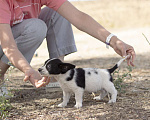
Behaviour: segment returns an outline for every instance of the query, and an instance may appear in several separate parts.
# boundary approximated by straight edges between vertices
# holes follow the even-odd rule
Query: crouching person
[[[131,55],[128,59],[128,64],[134,65],[133,62],[135,58],[135,53],[133,47],[123,42],[104,28],[98,23],[93,19],[91,17],[75,8],[71,3],[66,0],[38,0],[34,1],[30,0],[1,0],[0,3],[0,63],[0,67],[1,71],[0,72],[1,76],[0,77],[1,81],[0,82],[1,86],[2,86],[4,80],[4,76],[11,63],[13,65],[25,74],[24,82],[25,81],[29,80],[34,87],[38,88],[46,85],[50,82],[50,78],[41,76],[38,71],[35,71],[30,64],[30,62],[36,50],[41,44],[46,37],[47,42],[47,46],[49,53],[49,58],[59,58],[64,59],[64,56],[77,51],[72,31],[71,24],[72,24],[80,30],[85,32],[112,47],[115,51],[117,53],[121,56]],[[5,87],[1,87],[0,90],[0,95],[7,94],[7,90]],[[40,8],[44,5],[48,6],[43,9]]]

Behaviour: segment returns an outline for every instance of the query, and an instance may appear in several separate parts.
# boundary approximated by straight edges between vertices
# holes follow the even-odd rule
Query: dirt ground
[[[32,86],[29,82],[23,82],[24,74],[17,69],[11,70],[8,74],[9,81],[6,81],[8,88],[14,95],[14,97],[10,99],[13,108],[9,111],[10,113],[8,120],[79,120],[86,120],[90,119],[97,120],[150,120],[150,64],[149,60],[150,56],[150,47],[142,35],[143,32],[150,39],[150,27],[138,29],[129,29],[121,30],[117,31],[113,29],[112,32],[118,35],[122,39],[126,42],[131,44],[135,49],[137,54],[135,62],[135,66],[131,72],[132,78],[127,77],[122,84],[127,86],[123,89],[123,93],[119,92],[117,98],[117,102],[113,104],[108,104],[108,97],[104,98],[104,100],[98,101],[93,100],[93,94],[85,92],[83,102],[83,107],[79,109],[74,108],[75,102],[74,96],[73,94],[68,105],[66,108],[58,108],[57,105],[62,102],[62,92],[60,88],[43,88],[37,89]],[[109,68],[115,64],[120,58],[111,48],[108,50],[103,43],[101,43],[88,35],[82,33],[74,29],[76,42],[78,50],[78,52],[70,55],[65,58],[65,61],[74,64],[78,67],[86,67],[105,68]],[[37,51],[39,57],[34,57],[31,64],[36,70],[43,65],[44,61],[48,58],[48,54],[46,49],[46,43],[44,42],[41,47]],[[127,64],[124,62],[121,66],[118,74],[122,74],[128,72],[127,68]],[[74,3],[77,7],[81,8],[85,4],[78,2]],[[99,3],[94,2],[95,5]],[[91,4],[89,1],[87,4]],[[130,0],[124,1],[126,2]],[[100,2],[101,0],[97,1]],[[125,7],[129,8],[128,6]],[[97,95],[99,94],[95,93]]]
[[[93,100],[94,96],[90,93],[84,93],[83,107],[79,109],[74,108],[75,102],[74,96],[73,94],[68,105],[66,108],[58,108],[57,105],[62,102],[62,93],[61,89],[57,88],[49,88],[45,89],[45,88],[36,89],[32,87],[30,83],[25,83],[22,81],[23,77],[21,73],[17,70],[13,73],[11,75],[12,82],[9,82],[8,85],[15,97],[10,100],[13,107],[10,111],[10,117],[7,118],[10,120],[18,119],[23,120],[55,120],[62,119],[69,120],[80,119],[114,120],[150,120],[150,76],[149,72],[150,70],[149,55],[145,57],[145,55],[138,55],[136,61],[137,66],[135,67],[131,73],[132,75],[132,79],[128,78],[124,80],[124,84],[128,86],[122,90],[126,91],[123,93],[119,93],[117,98],[117,102],[113,104],[108,104],[108,97],[104,98],[104,100],[98,101]],[[77,60],[70,62],[76,65],[82,67],[97,67],[104,68],[104,66],[109,67],[117,61],[119,60],[119,58],[109,57],[104,58],[97,58],[81,60]],[[126,63],[122,63],[124,64],[121,66],[119,74],[124,73],[128,71],[126,68]],[[36,68],[40,67],[42,65],[37,65]]]

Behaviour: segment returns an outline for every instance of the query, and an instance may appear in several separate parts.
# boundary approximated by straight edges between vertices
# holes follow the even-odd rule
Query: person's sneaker
[[[45,88],[46,92],[51,92],[62,91],[62,88],[61,90],[60,86],[58,82],[52,82],[54,83],[49,83],[48,86],[47,84]]]
[[[56,88],[60,87],[59,83],[57,82],[51,82],[53,83],[49,83],[49,84],[45,86],[51,88]]]
[[[46,84],[46,87],[51,88],[60,88],[60,86],[57,80],[53,77],[50,78],[50,82],[47,86]]]
[[[11,96],[8,91],[5,84],[1,84],[3,85],[0,85],[0,97],[6,97],[4,98],[9,99]]]

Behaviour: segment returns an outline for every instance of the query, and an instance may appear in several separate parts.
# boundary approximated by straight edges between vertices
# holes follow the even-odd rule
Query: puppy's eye
[[[47,69],[50,69],[51,67],[51,65],[47,65]]]

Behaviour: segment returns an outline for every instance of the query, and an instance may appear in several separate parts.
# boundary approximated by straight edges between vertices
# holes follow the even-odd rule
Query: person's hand
[[[32,69],[28,70],[25,74],[25,76],[24,81],[25,81],[29,80],[33,86],[36,86],[34,87],[39,88],[45,86],[50,82],[50,78],[48,77],[42,77],[39,72]]]
[[[115,52],[121,56],[124,57],[128,55],[130,55],[127,59],[128,66],[129,65],[130,65],[134,66],[134,62],[136,55],[133,47],[127,44],[120,40],[118,40],[114,42],[112,41],[113,42],[112,45],[111,45]]]

